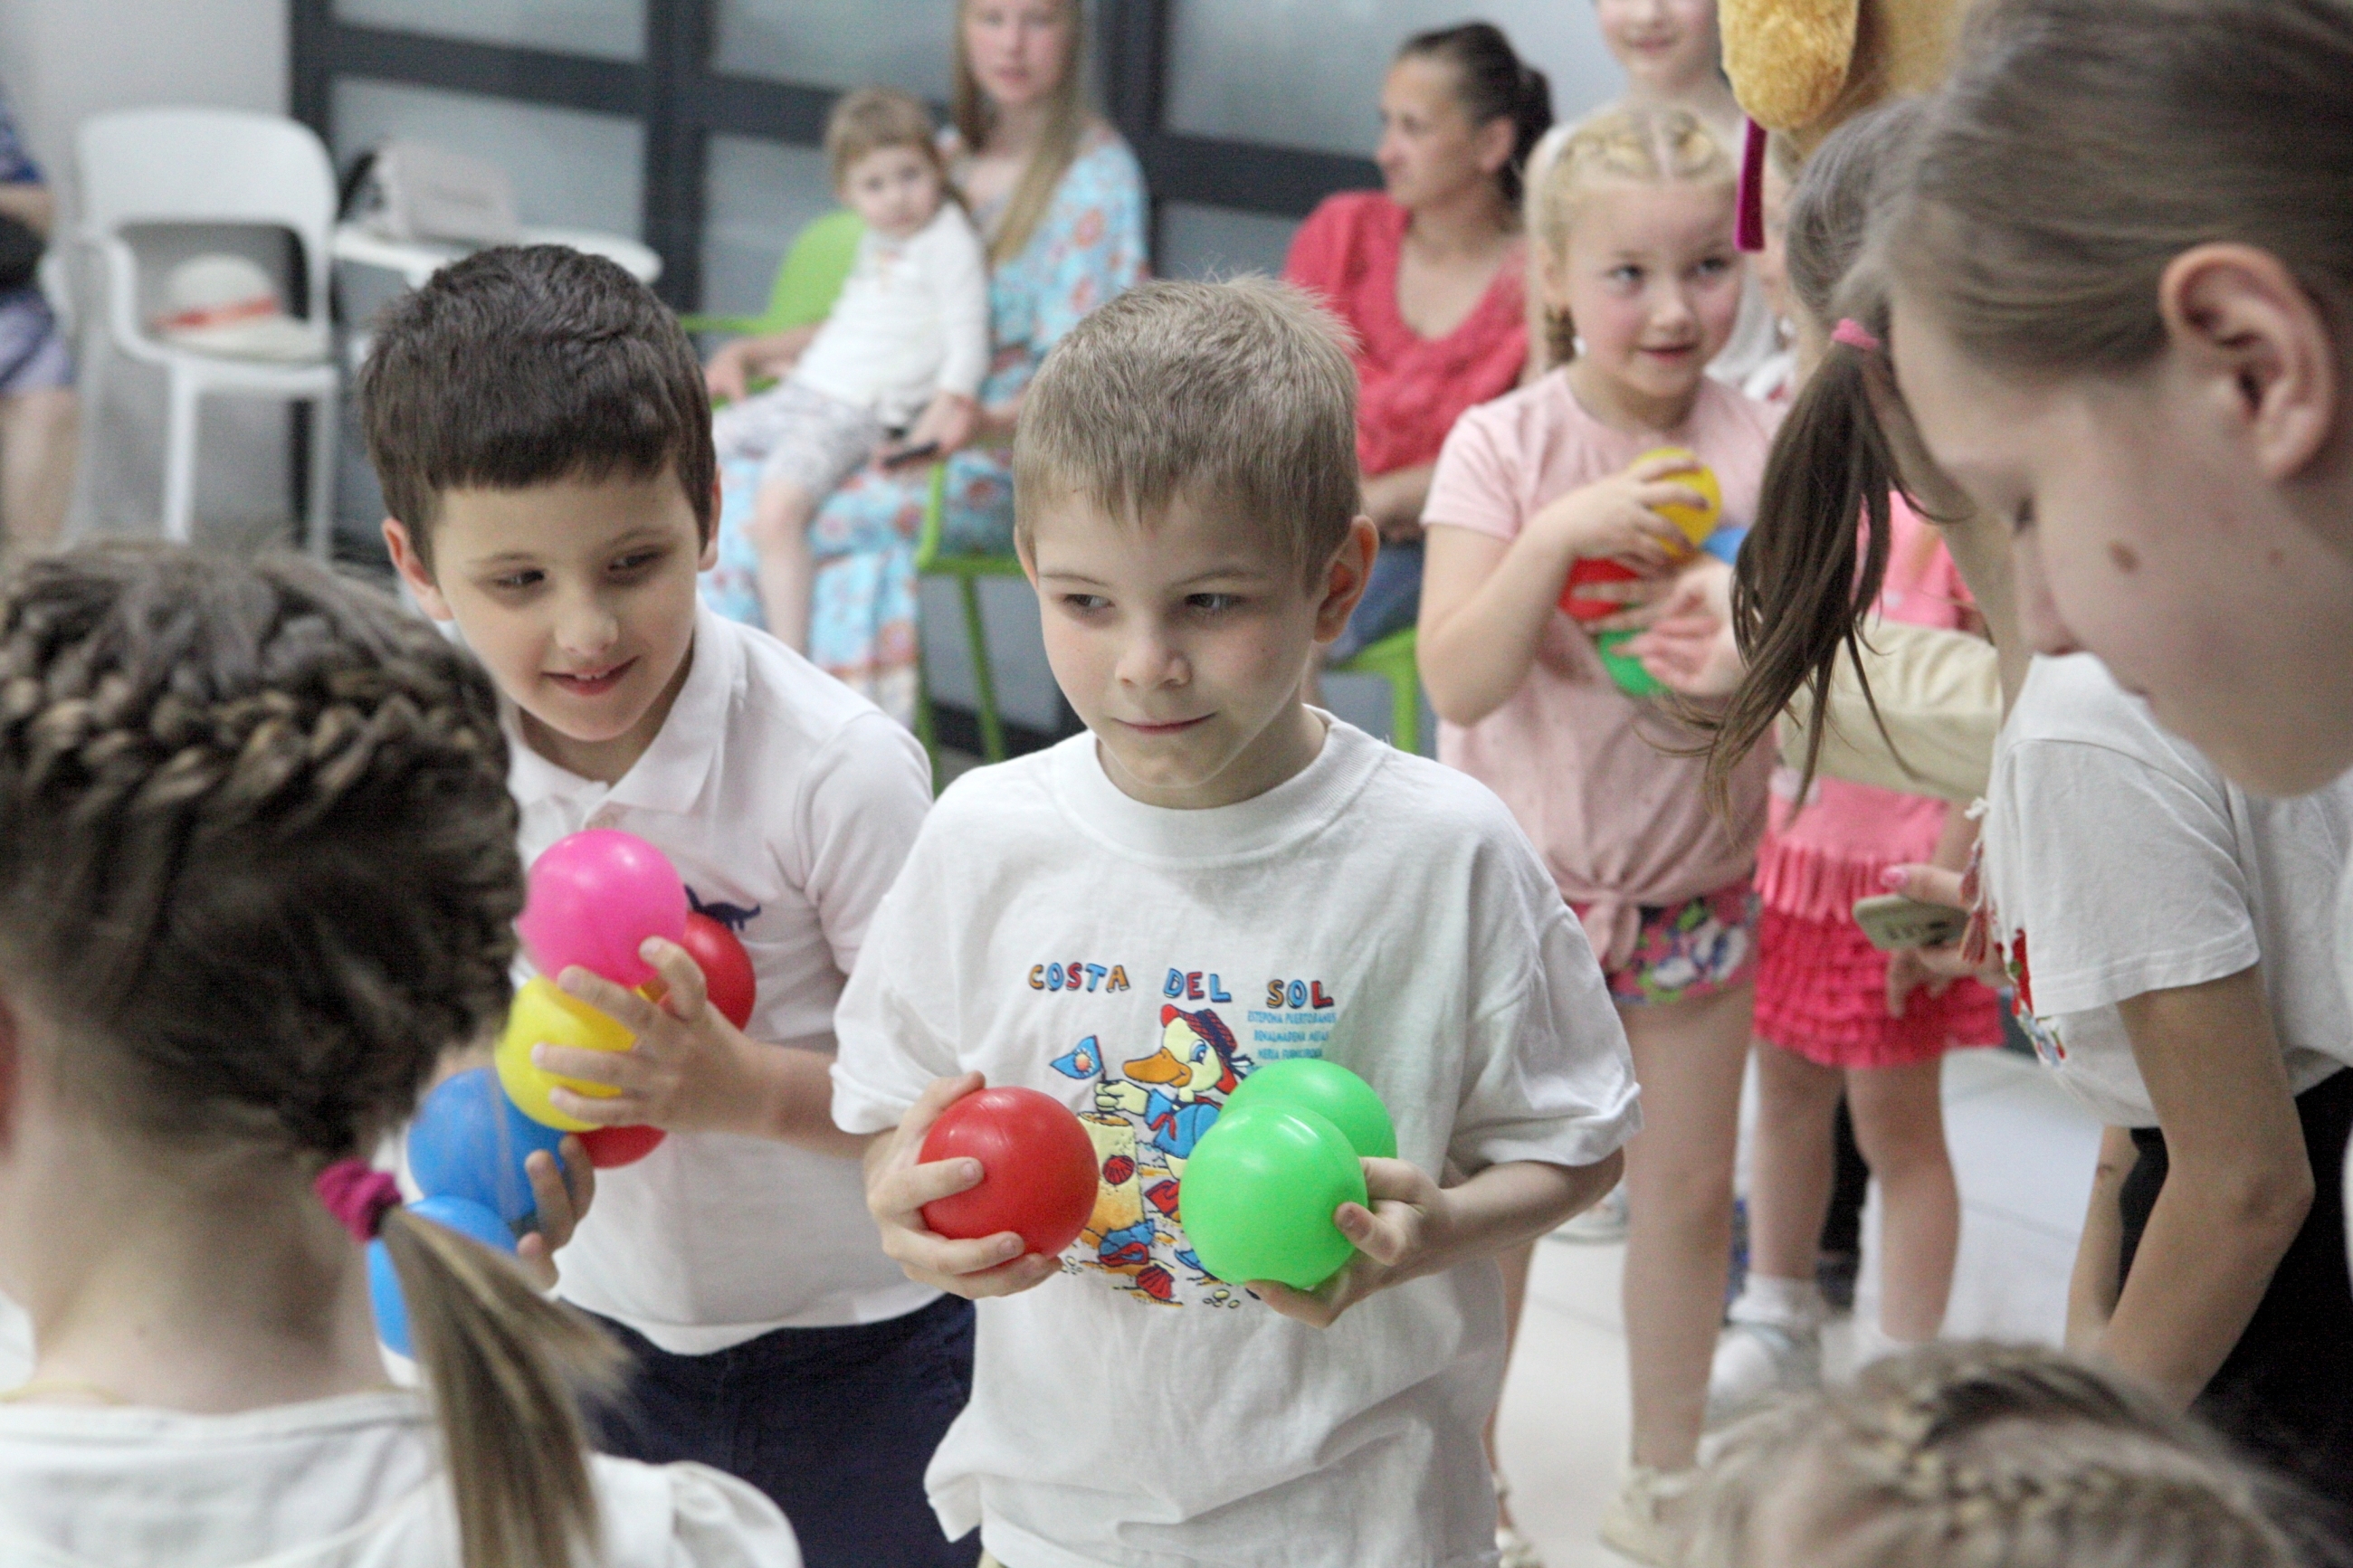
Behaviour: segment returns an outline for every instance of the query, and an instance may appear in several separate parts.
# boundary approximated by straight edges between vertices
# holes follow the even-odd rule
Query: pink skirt
[[[1762,912],[1756,982],[1755,1034],[1820,1066],[1839,1068],[1907,1066],[1934,1059],[1951,1047],[1997,1045],[2001,1037],[1998,996],[1976,981],[1956,981],[1939,998],[1915,989],[1901,1019],[1889,1016],[1884,995],[1890,957],[1872,945],[1852,920],[1817,920],[1785,912],[1767,902]]]

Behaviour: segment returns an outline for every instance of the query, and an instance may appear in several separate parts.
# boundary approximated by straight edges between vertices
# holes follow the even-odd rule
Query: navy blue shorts
[[[603,1416],[600,1447],[608,1453],[653,1463],[690,1460],[710,1465],[756,1486],[782,1508],[797,1535],[807,1568],[973,1568],[980,1554],[977,1531],[958,1543],[945,1541],[923,1491],[923,1475],[944,1434],[970,1397],[976,1323],[970,1301],[944,1297],[902,1318],[854,1326],[778,1330],[727,1350],[702,1355],[673,1355],[612,1320],[599,1319],[635,1359],[624,1399]]]

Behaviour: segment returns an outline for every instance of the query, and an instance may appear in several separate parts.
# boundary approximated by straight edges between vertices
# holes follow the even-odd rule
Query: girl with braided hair
[[[2042,1348],[1948,1342],[1874,1363],[1849,1386],[1785,1404],[1735,1428],[1704,1479],[1682,1561],[1699,1568],[2296,1568],[2327,1561],[2294,1527],[2298,1500],[2231,1457],[2218,1441],[2139,1389]]]
[[[798,1563],[791,1532],[765,1498],[715,1471],[588,1458],[578,1402],[614,1384],[617,1356],[604,1337],[489,1249],[410,1215],[363,1157],[409,1115],[447,1048],[479,1038],[503,1013],[523,888],[493,687],[472,660],[391,603],[295,560],[239,564],[182,551],[111,547],[33,562],[0,593],[0,1275],[36,1325],[33,1380],[0,1402],[0,1560],[62,1564],[143,1562],[512,1568]],[[427,1387],[423,1396],[385,1385],[359,1239],[381,1236],[399,1277]],[[539,1172],[543,1213],[567,1229],[570,1209],[550,1165]]]

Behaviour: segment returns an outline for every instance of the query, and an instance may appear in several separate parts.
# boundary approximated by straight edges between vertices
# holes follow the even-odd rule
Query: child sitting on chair
[[[823,322],[731,342],[714,357],[706,374],[712,392],[733,400],[713,421],[719,456],[763,461],[749,537],[759,557],[759,591],[767,629],[797,649],[807,649],[813,564],[806,531],[826,496],[876,455],[885,463],[947,454],[970,437],[989,351],[987,276],[983,247],[951,188],[928,112],[917,100],[892,89],[864,89],[844,96],[828,119],[824,143],[837,194],[866,224],[850,274]],[[786,378],[769,390],[749,396],[750,377],[782,372]]]

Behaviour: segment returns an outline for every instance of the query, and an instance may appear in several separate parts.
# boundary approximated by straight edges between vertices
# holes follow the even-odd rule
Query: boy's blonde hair
[[[1155,281],[1136,287],[1088,314],[1048,355],[1025,395],[1013,450],[1017,539],[1027,551],[1039,504],[1076,495],[1123,519],[1150,525],[1176,500],[1227,506],[1264,525],[1312,582],[1346,537],[1360,501],[1356,436],[1356,378],[1342,325],[1298,289],[1261,277],[1222,282]]]
[[[1536,243],[1532,266],[1556,269],[1564,265],[1576,207],[1594,185],[1604,183],[1658,184],[1690,184],[1736,188],[1737,174],[1730,154],[1704,121],[1685,110],[1630,104],[1604,111],[1577,126],[1530,183],[1526,195],[1525,226]],[[1544,304],[1541,320],[1545,368],[1567,363],[1574,357],[1576,331],[1567,310]],[[1546,290],[1533,287],[1529,297],[1541,300]]]
[[[937,144],[935,130],[928,109],[913,96],[895,89],[876,87],[852,90],[838,100],[828,117],[823,143],[832,183],[839,189],[853,163],[881,149],[903,147],[919,151],[946,181],[947,172]]]
[[[1707,1472],[1682,1561],[1694,1568],[1864,1568],[1900,1563],[1905,1568],[2298,1568],[2309,1560],[2283,1521],[2294,1516],[2284,1491],[2226,1454],[2220,1443],[2144,1392],[2042,1347],[1957,1342],[1935,1344],[1872,1364],[1851,1385],[1791,1402],[1736,1429]]]

